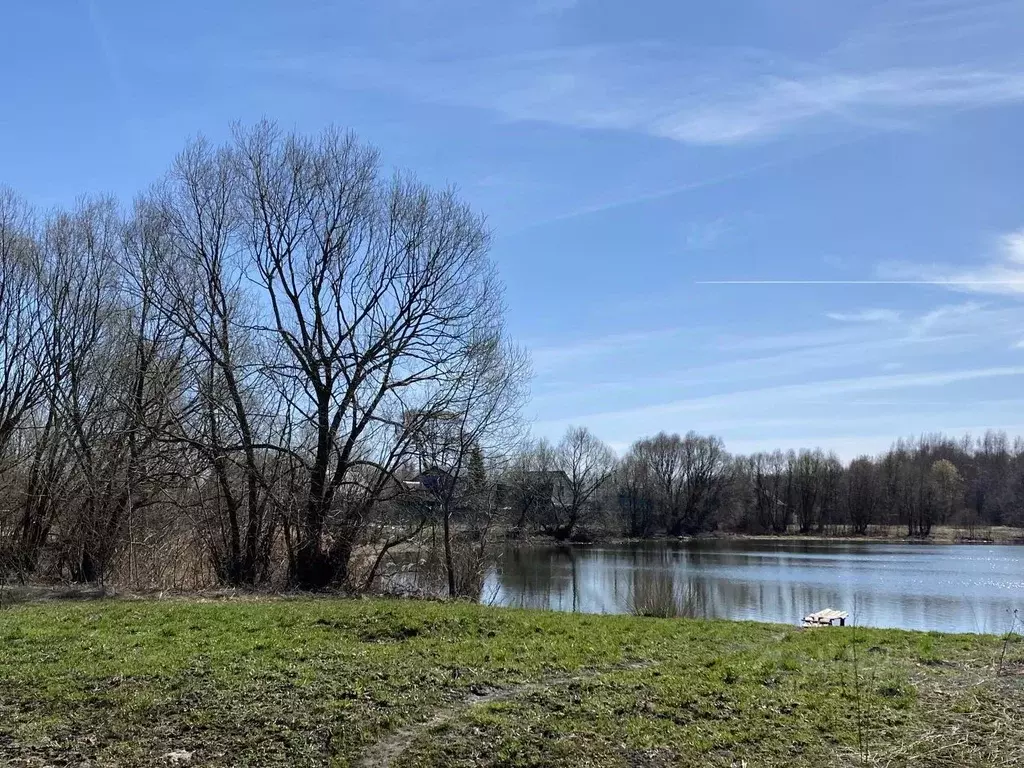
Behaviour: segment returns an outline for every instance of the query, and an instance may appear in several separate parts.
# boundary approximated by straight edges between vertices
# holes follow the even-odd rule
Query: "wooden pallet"
[[[845,622],[848,617],[848,612],[840,611],[830,608],[825,609],[814,613],[809,614],[802,619],[802,627],[812,627],[833,626],[837,620],[840,626],[845,626]]]

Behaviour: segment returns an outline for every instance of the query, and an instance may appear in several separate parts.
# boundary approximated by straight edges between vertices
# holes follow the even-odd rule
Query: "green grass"
[[[410,601],[305,599],[225,601],[109,601],[24,605],[0,611],[0,766],[80,765],[113,766],[167,765],[172,751],[192,752],[188,765],[305,766],[375,764],[387,756],[398,766],[561,765],[628,766],[1015,765],[1024,755],[1024,643],[1012,637],[998,674],[1001,638],[845,628],[813,630],[749,623],[586,616]]]

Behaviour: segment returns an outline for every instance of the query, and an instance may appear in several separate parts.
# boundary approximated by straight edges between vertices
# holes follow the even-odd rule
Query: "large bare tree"
[[[427,414],[451,410],[452,377],[461,375],[460,359],[473,352],[468,343],[500,308],[500,296],[487,252],[489,237],[483,221],[449,191],[435,191],[408,178],[383,174],[376,153],[348,134],[329,130],[314,139],[283,135],[270,124],[237,133],[232,157],[237,171],[238,209],[246,248],[252,252],[253,278],[262,290],[279,352],[271,371],[290,408],[308,427],[309,450],[302,455],[305,501],[294,522],[293,579],[301,587],[318,588],[347,580],[349,561],[376,496],[407,452],[409,435],[403,414],[412,411]]]

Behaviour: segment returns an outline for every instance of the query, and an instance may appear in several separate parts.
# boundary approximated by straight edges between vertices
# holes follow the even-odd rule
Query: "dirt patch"
[[[405,752],[419,736],[458,719],[472,708],[515,699],[552,688],[590,680],[615,671],[642,669],[653,665],[644,661],[616,666],[608,669],[569,676],[544,678],[538,681],[510,687],[479,689],[469,695],[438,710],[427,720],[411,724],[399,729],[371,747],[356,764],[361,768],[387,768]]]
[[[78,601],[99,600],[111,597],[114,593],[106,588],[97,586],[41,585],[0,584],[0,607],[22,603],[53,601]]]

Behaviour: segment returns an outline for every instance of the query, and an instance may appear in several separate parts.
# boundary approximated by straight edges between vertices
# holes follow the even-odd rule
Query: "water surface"
[[[539,546],[507,550],[486,577],[481,600],[494,604],[593,613],[628,613],[636,603],[672,595],[676,604],[688,614],[702,617],[796,623],[807,613],[829,607],[846,610],[859,625],[956,632],[1005,632],[1010,626],[1013,610],[1019,607],[1024,619],[1024,546],[896,544],[859,542],[728,540],[677,543],[653,542],[626,545],[579,547]]]

